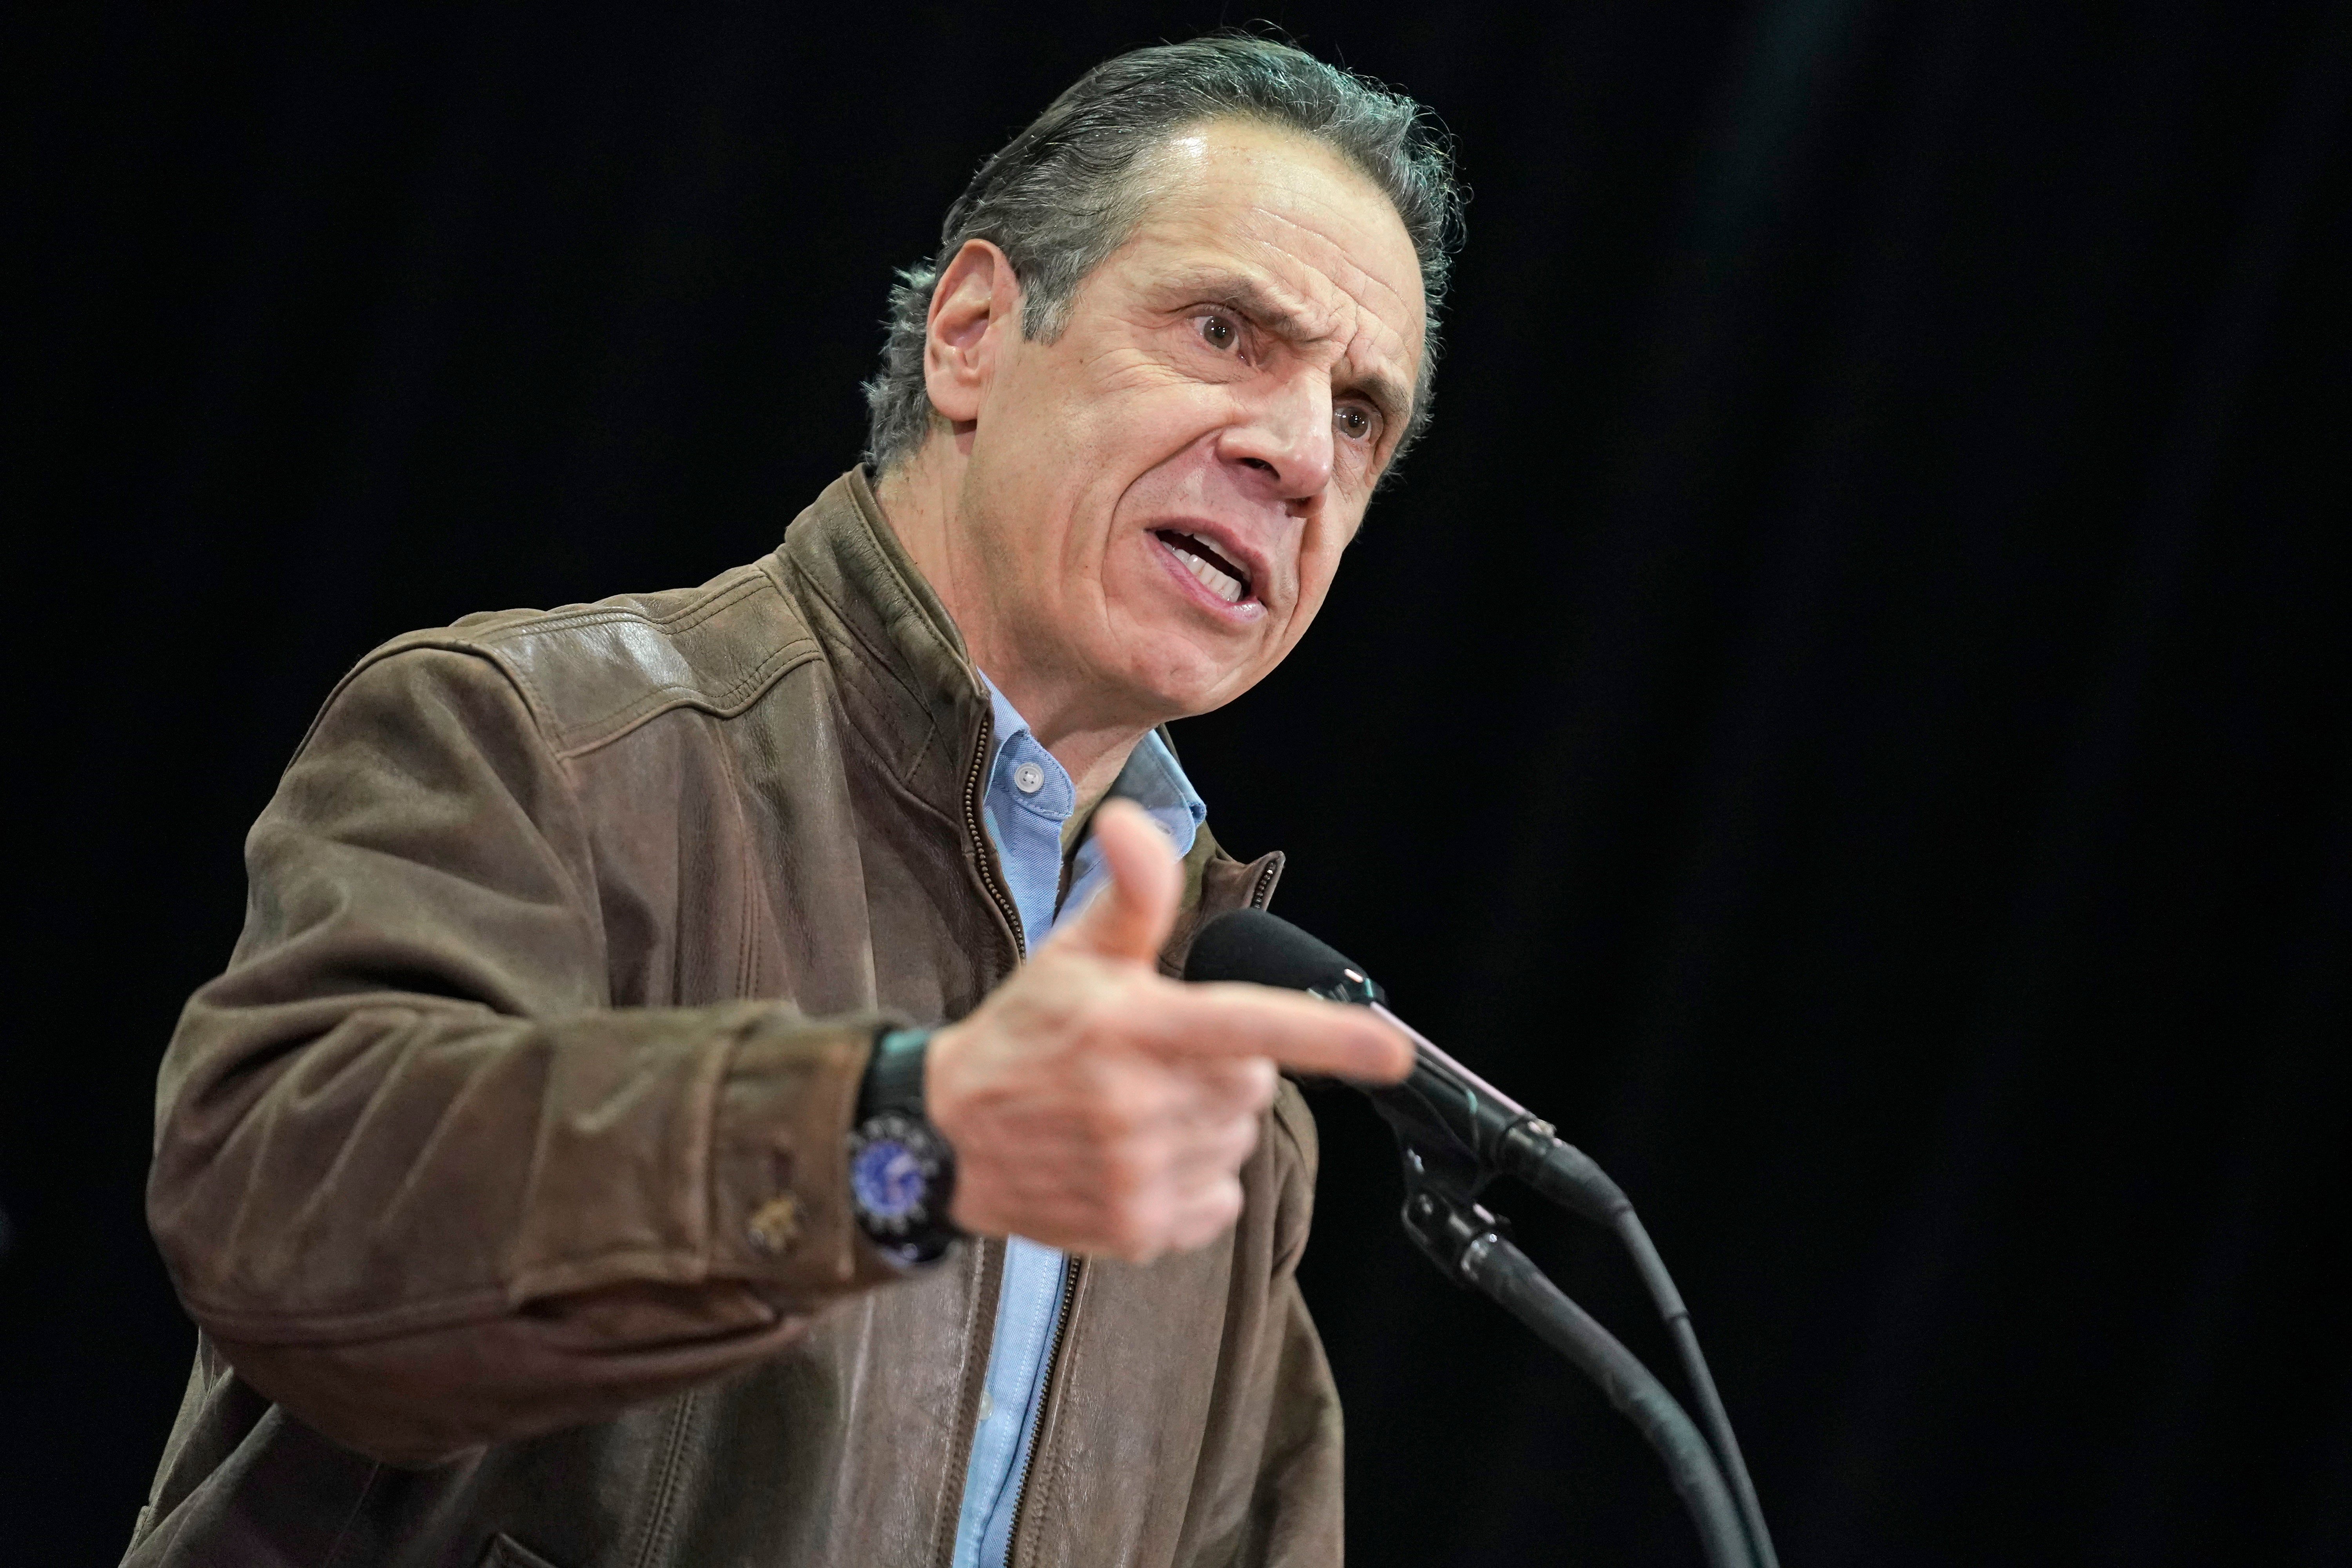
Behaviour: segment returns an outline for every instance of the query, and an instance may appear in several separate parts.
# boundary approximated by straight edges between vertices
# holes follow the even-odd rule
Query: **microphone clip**
[[[1400,1132],[1405,1196],[1401,1216],[1403,1228],[1420,1249],[1458,1289],[1477,1289],[1478,1270],[1487,1252],[1510,1238],[1510,1222],[1488,1210],[1463,1192],[1451,1174],[1433,1173],[1421,1148]],[[1476,1183],[1481,1187],[1493,1174],[1489,1172]]]

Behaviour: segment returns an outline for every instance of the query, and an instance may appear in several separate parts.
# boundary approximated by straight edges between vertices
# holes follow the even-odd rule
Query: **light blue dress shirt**
[[[996,1321],[958,1526],[951,1568],[995,1568],[1006,1563],[1022,1479],[1029,1464],[1063,1300],[1067,1259],[1055,1249],[1016,1237],[1007,1242]],[[986,682],[993,708],[995,750],[982,811],[1010,893],[1020,917],[1024,942],[1033,951],[1066,913],[1079,910],[1108,879],[1098,848],[1089,838],[1076,852],[1068,897],[1056,904],[1062,865],[1061,833],[1076,802],[1073,781],[992,681]],[[1191,851],[1206,809],[1170,750],[1155,731],[1139,743],[1109,793],[1136,801],[1167,836],[1179,857]]]

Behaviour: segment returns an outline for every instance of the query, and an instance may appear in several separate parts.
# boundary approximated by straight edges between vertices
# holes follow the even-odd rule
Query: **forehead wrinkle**
[[[1309,262],[1327,273],[1345,292],[1383,296],[1386,304],[1401,316],[1418,310],[1421,303],[1368,269],[1339,240],[1318,228],[1276,208],[1259,203],[1251,208],[1252,216],[1261,217],[1310,241],[1313,247],[1328,252],[1337,264],[1336,268],[1319,259]],[[1299,250],[1283,247],[1279,239],[1255,236],[1260,244],[1285,249],[1307,260]],[[1367,298],[1362,301],[1379,310],[1382,302]],[[1420,283],[1418,256],[1414,258],[1413,279]]]
[[[1252,205],[1251,214],[1307,240],[1324,255],[1309,257],[1304,246],[1285,246],[1280,239],[1262,235],[1251,235],[1252,241],[1278,256],[1286,256],[1305,264],[1352,306],[1357,319],[1357,338],[1372,340],[1366,345],[1375,360],[1402,361],[1406,357],[1407,333],[1389,321],[1381,306],[1385,300],[1400,317],[1421,317],[1420,301],[1408,298],[1356,260],[1345,246],[1317,228],[1261,203]],[[1415,399],[1406,378],[1366,363],[1350,344],[1342,358],[1388,414],[1401,418],[1410,413]],[[1419,282],[1417,256],[1412,277]]]
[[[1339,238],[1261,198],[1251,202],[1229,226],[1206,221],[1204,192],[1187,190],[1161,193],[1155,205],[1175,227],[1192,227],[1229,247],[1240,242],[1267,253],[1271,258],[1302,264],[1359,308],[1402,320],[1422,312],[1417,286],[1411,296],[1365,268]],[[1351,218],[1303,191],[1287,192],[1297,205],[1318,205],[1337,226],[1354,227]],[[1267,272],[1279,272],[1279,267],[1258,269],[1264,280],[1292,300],[1304,298]],[[1411,263],[1413,284],[1420,284],[1418,256]]]

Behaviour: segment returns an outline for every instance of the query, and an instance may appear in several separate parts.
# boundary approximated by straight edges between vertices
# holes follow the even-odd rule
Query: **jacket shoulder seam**
[[[623,738],[662,713],[679,707],[693,707],[722,719],[737,716],[796,666],[820,657],[817,643],[769,575],[753,566],[667,615],[656,616],[607,604],[540,614],[516,624],[474,629],[462,625],[409,634],[376,649],[344,679],[346,684],[372,663],[414,647],[437,647],[481,658],[499,668],[528,706],[551,755],[565,763]],[[639,679],[621,682],[626,694],[577,719],[518,654],[518,648],[560,636],[606,626],[636,626],[656,634],[675,650],[677,637],[749,598],[765,594],[774,598],[789,630],[749,669],[719,686],[704,682],[685,655],[678,653],[679,671],[665,671],[636,666],[626,670]]]
[[[381,645],[363,656],[341,678],[320,703],[289,758],[289,765],[303,755],[336,703],[361,677],[377,666],[411,652],[430,651],[451,653],[475,659],[497,671],[521,700],[541,743],[553,750],[551,716],[526,677],[477,640],[440,628],[406,634]]]
[[[530,693],[548,721],[550,744],[559,758],[567,762],[617,740],[669,708],[698,705],[725,718],[749,705],[733,701],[742,688],[784,671],[772,666],[810,643],[806,634],[784,641],[754,668],[715,695],[683,682],[663,681],[592,718],[566,722],[554,700],[508,650],[508,647],[602,626],[634,625],[646,627],[673,641],[745,597],[760,593],[767,580],[756,569],[738,574],[724,586],[689,601],[667,616],[652,616],[606,604],[544,614],[517,625],[486,629],[473,641]]]
[[[819,657],[814,641],[804,636],[779,645],[761,664],[718,692],[674,683],[661,684],[603,715],[563,727],[555,743],[557,756],[568,762],[622,739],[652,719],[677,707],[692,707],[723,719],[740,715],[771,686],[793,669]]]

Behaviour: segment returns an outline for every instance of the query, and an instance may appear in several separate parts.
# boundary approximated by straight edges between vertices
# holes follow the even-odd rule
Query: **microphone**
[[[1515,1175],[1544,1196],[1604,1226],[1616,1229],[1633,1206],[1616,1184],[1591,1158],[1556,1136],[1553,1128],[1444,1052],[1388,1009],[1385,991],[1351,960],[1296,925],[1258,909],[1242,909],[1214,918],[1197,933],[1183,970],[1186,981],[1242,981],[1307,992],[1326,999],[1367,1006],[1405,1035],[1415,1046],[1415,1067],[1399,1085],[1358,1085],[1403,1142],[1421,1156],[1425,1174],[1467,1200],[1498,1172]]]

